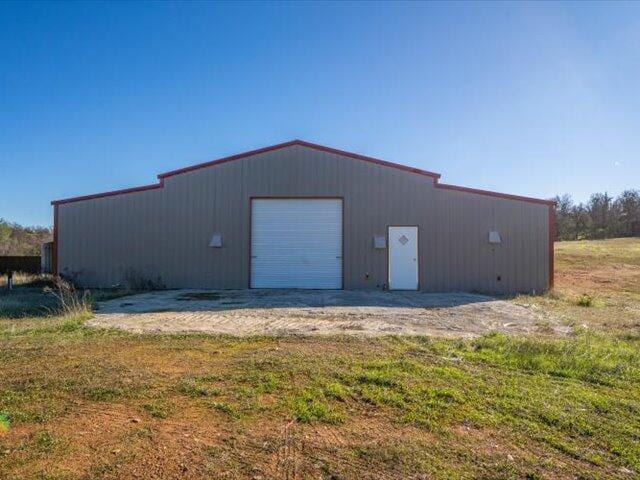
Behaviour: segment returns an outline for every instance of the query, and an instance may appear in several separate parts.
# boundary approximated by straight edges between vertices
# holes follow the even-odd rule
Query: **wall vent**
[[[386,247],[386,237],[382,235],[374,235],[373,238],[374,248],[377,249],[385,249]]]
[[[490,231],[489,234],[488,242],[491,244],[501,244],[501,237],[498,231]]]
[[[222,236],[223,235],[215,233],[217,234],[213,234],[209,243],[209,246],[215,248],[221,248],[222,246]]]

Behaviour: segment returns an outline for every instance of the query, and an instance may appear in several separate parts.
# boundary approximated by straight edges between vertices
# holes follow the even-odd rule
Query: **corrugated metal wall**
[[[420,287],[432,291],[527,292],[545,290],[548,286],[548,219],[549,209],[547,205],[436,188],[429,177],[295,145],[242,159],[167,177],[162,188],[62,204],[58,205],[59,273],[73,274],[84,285],[109,285],[121,283],[126,272],[150,279],[160,279],[168,287],[225,288],[247,288],[249,284],[250,197],[342,197],[344,201],[344,288],[380,288],[387,280],[387,250],[373,249],[373,235],[386,235],[388,225],[418,225],[420,242]],[[223,234],[224,248],[210,248],[208,244],[214,231]],[[490,245],[486,239],[493,228],[502,235],[502,245]]]

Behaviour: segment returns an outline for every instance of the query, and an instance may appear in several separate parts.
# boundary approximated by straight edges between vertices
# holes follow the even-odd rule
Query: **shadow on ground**
[[[448,293],[444,294],[407,291],[358,291],[338,290],[254,289],[252,290],[220,290],[216,291],[196,290],[171,290],[150,292],[102,303],[99,309],[111,313],[136,313],[160,311],[218,311],[238,309],[302,308],[347,307],[376,307],[399,308],[444,308],[493,301],[497,298],[483,295],[466,293]]]

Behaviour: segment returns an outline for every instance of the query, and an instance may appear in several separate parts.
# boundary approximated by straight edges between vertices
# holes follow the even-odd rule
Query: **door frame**
[[[343,196],[267,196],[249,196],[249,202],[248,225],[248,244],[247,248],[248,254],[248,269],[247,288],[252,289],[251,281],[252,263],[252,206],[254,200],[340,200],[342,205],[341,220],[341,285],[339,290],[345,290],[345,209],[345,200]]]
[[[415,291],[420,291],[422,286],[421,283],[421,259],[420,234],[420,226],[415,224],[405,224],[407,225],[399,224],[388,224],[387,227],[386,237],[387,241],[387,270],[386,274],[387,290],[392,291],[390,279],[390,266],[391,246],[389,234],[390,228],[397,227],[415,227],[417,235],[417,261],[416,259],[417,267],[417,287]],[[414,291],[412,290],[403,290],[406,291]],[[402,289],[397,291],[403,291]]]

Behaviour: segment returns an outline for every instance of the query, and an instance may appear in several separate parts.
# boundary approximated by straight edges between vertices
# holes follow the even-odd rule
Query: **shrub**
[[[587,294],[583,294],[578,297],[577,304],[578,306],[585,307],[591,307],[593,304],[593,297]]]

